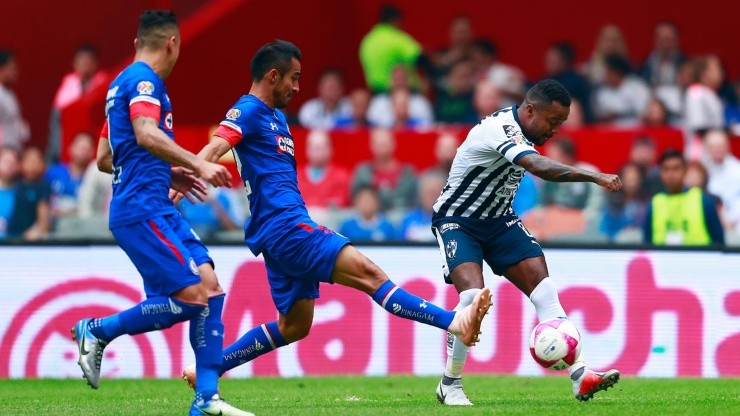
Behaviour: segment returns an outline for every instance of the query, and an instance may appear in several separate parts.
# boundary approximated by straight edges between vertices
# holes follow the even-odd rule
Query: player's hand
[[[197,167],[197,176],[214,186],[218,187],[220,186],[229,187],[231,175],[226,167],[218,164],[206,161],[202,161]]]
[[[187,198],[192,203],[196,203],[196,200],[205,201],[205,197],[207,193],[207,187],[206,183],[196,177],[190,170],[180,167],[173,167],[171,177],[171,189],[169,195],[175,205],[180,202],[183,198]]]
[[[614,192],[622,189],[622,184],[621,180],[618,175],[610,174],[600,174],[600,175],[597,181],[597,184],[607,189],[612,192]]]

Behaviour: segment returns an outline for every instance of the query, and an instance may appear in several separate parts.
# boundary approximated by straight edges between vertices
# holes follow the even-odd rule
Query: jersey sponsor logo
[[[442,224],[439,228],[441,234],[443,234],[448,231],[450,230],[459,229],[460,225],[456,223],[444,223],[446,224]]]
[[[229,120],[235,121],[239,118],[241,114],[241,110],[240,110],[236,108],[233,108],[228,111],[226,115],[226,119]]]
[[[517,144],[526,144],[531,146],[533,144],[528,140],[526,139],[520,129],[514,126],[510,125],[504,125],[503,128],[506,136]]]
[[[138,83],[136,88],[140,95],[141,94],[146,95],[150,95],[154,92],[155,88],[152,82],[148,81],[142,81]]]
[[[164,120],[164,127],[169,130],[173,130],[173,117],[172,112],[168,111],[167,110]]]
[[[278,153],[287,153],[294,157],[294,142],[292,138],[288,137],[280,136],[275,136],[278,148]]]
[[[199,270],[193,258],[189,258],[189,267],[191,272],[195,275],[200,275]]]
[[[448,242],[445,248],[446,253],[448,258],[453,259],[455,258],[456,252],[458,248],[458,244],[456,240],[453,239]]]
[[[506,181],[503,186],[496,190],[496,194],[503,197],[507,197],[515,194],[518,188],[523,175],[522,171],[515,170],[508,175]]]

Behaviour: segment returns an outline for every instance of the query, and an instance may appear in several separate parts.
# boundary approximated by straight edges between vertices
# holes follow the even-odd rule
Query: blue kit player
[[[198,155],[213,162],[232,149],[248,196],[251,215],[245,225],[246,244],[255,255],[263,254],[272,297],[279,314],[278,321],[261,324],[224,349],[221,374],[258,356],[306,337],[313,321],[315,299],[319,297],[319,282],[334,283],[360,290],[371,296],[373,300],[394,315],[437,327],[460,336],[466,346],[477,342],[482,319],[491,305],[490,292],[485,288],[472,301],[470,306],[457,312],[444,310],[396,286],[381,269],[352,246],[347,238],[315,223],[309,216],[297,185],[294,143],[284,115],[277,109],[284,108],[298,91],[298,81],[301,74],[300,50],[290,42],[278,40],[260,47],[250,63],[252,85],[248,95],[243,95],[227,113],[211,141]],[[191,366],[184,370],[184,378],[192,385],[196,375]],[[257,343],[266,347],[260,349],[253,348]]]
[[[473,128],[457,151],[447,183],[434,206],[432,229],[440,246],[446,283],[454,285],[459,294],[457,309],[468,306],[484,286],[482,264],[484,260],[496,274],[506,277],[534,303],[539,322],[567,317],[559,301],[557,289],[549,275],[543,252],[536,240],[525,228],[512,208],[512,201],[526,170],[545,180],[560,182],[593,182],[611,191],[619,190],[622,186],[619,176],[592,172],[558,163],[539,154],[533,145],[542,145],[557,132],[569,115],[570,97],[566,89],[555,80],[543,80],[528,90],[523,104],[500,110],[485,118]],[[437,388],[438,401],[446,405],[472,405],[462,389],[462,372],[469,348],[456,337],[448,335],[448,358],[444,375]],[[618,381],[619,373],[615,370],[599,373],[586,368],[583,356],[579,356],[576,363],[569,368],[575,396],[578,400],[587,401],[597,392],[608,388]]]
[[[228,186],[230,175],[225,167],[202,160],[174,143],[172,107],[163,82],[170,74],[178,58],[180,46],[180,34],[174,15],[167,11],[145,11],[141,16],[135,44],[136,50],[135,60],[114,79],[107,94],[106,105],[106,123],[98,149],[98,165],[101,170],[112,174],[113,197],[111,202],[109,226],[117,242],[133,262],[143,279],[147,299],[132,308],[111,316],[78,321],[71,332],[79,347],[79,364],[91,388],[98,389],[103,350],[114,339],[125,334],[132,335],[168,328],[179,322],[190,321],[190,342],[195,354],[198,383],[189,415],[225,415],[248,416],[253,414],[242,411],[223,401],[218,394],[218,381],[223,343],[223,325],[220,317],[225,295],[218,283],[208,251],[175,208],[168,196],[170,187],[186,194],[202,197],[205,185],[193,176],[198,176],[215,186]],[[172,163],[188,169],[171,168]]]

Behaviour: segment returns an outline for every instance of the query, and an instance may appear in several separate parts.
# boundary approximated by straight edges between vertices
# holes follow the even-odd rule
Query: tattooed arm
[[[534,175],[546,180],[556,182],[592,182],[606,188],[611,191],[616,191],[622,188],[622,184],[620,179],[617,175],[600,173],[578,168],[560,163],[536,153],[531,153],[521,157],[516,163],[521,166]]]

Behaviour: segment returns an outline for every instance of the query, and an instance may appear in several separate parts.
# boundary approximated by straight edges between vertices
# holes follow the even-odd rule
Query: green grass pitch
[[[438,377],[393,376],[389,377],[348,377],[224,379],[221,383],[222,395],[233,404],[258,415],[299,416],[386,415],[400,416],[429,415],[597,415],[740,415],[740,379],[657,379],[623,378],[617,385],[586,403],[577,402],[572,396],[568,377],[544,377],[480,376],[465,376],[466,392],[475,404],[474,408],[452,408],[439,405],[434,394]],[[92,390],[81,380],[0,380],[0,415],[186,415],[193,394],[181,380],[102,380],[99,391]]]

